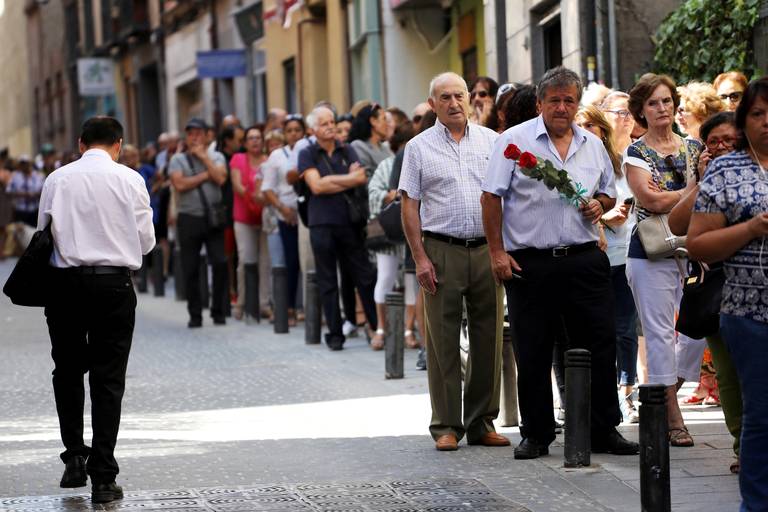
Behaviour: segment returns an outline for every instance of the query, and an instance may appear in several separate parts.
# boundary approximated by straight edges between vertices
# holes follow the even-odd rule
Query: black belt
[[[546,256],[554,258],[566,257],[588,251],[597,248],[597,242],[586,242],[588,243],[568,246],[561,246],[547,249],[527,248],[511,252],[512,256],[519,255],[531,255]]]
[[[71,273],[85,275],[120,275],[131,276],[131,271],[127,267],[113,266],[79,266],[77,267],[71,267],[61,268],[57,269]]]
[[[427,231],[423,231],[423,236],[431,238],[453,245],[458,245],[467,248],[473,248],[480,247],[487,244],[487,241],[485,237],[479,237],[467,239],[462,239],[440,234]]]

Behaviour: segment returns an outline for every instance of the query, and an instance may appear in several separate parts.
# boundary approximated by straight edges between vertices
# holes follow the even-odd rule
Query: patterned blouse
[[[768,176],[762,176],[760,168],[745,151],[737,151],[718,158],[711,162],[701,183],[694,211],[702,213],[719,213],[724,215],[728,226],[747,221],[756,215],[768,212]],[[721,313],[742,317],[753,320],[768,323],[768,244],[765,236],[752,240],[724,262],[726,281],[724,286]]]
[[[660,155],[641,138],[629,146],[624,154],[622,166],[626,174],[626,165],[632,165],[645,170],[650,173],[656,183],[662,191],[673,191],[685,189],[687,177],[694,173],[703,147],[699,141],[691,139],[684,139],[685,145],[680,146],[677,153],[665,156]],[[636,229],[631,235],[628,253],[628,258],[648,259]],[[654,213],[646,209],[636,200],[636,219],[638,223]]]

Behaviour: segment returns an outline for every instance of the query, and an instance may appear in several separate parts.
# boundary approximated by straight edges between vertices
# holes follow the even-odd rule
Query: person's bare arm
[[[678,236],[683,236],[687,233],[698,191],[698,185],[694,184],[692,187],[688,187],[684,193],[683,199],[671,210],[668,220],[670,229],[672,233]]]
[[[691,218],[686,245],[689,256],[693,260],[711,263],[725,260],[749,243],[753,239],[768,235],[768,213],[763,213],[754,217],[748,221],[726,227],[726,217],[721,213],[706,213],[694,212]]]
[[[418,282],[424,290],[431,294],[435,294],[437,289],[437,279],[435,270],[433,265],[426,253],[423,245],[419,210],[420,206],[420,200],[411,199],[405,191],[402,191],[402,201],[401,218],[405,235],[411,250],[416,267],[416,277]]]
[[[501,225],[503,221],[501,197],[489,192],[483,192],[481,196],[482,216],[484,231],[488,243],[492,269],[495,280],[499,283],[513,278],[513,271],[520,271],[522,270],[518,263],[504,250]]]
[[[174,189],[179,192],[186,192],[196,188],[209,179],[209,174],[207,171],[191,176],[184,176],[182,171],[178,170],[170,173],[170,181]]]
[[[240,169],[236,167],[232,167],[230,179],[234,193],[239,196],[243,196],[246,191],[243,185],[242,181],[242,177]]]
[[[682,191],[661,191],[655,190],[649,182],[649,173],[645,170],[633,165],[626,165],[627,178],[629,186],[638,202],[645,208],[650,211],[656,213],[668,213],[679,202],[682,196]]]
[[[350,167],[349,173],[336,175],[321,176],[318,170],[314,168],[310,168],[304,171],[303,176],[312,193],[316,195],[324,195],[338,193],[364,184],[368,181],[364,168],[354,162]]]

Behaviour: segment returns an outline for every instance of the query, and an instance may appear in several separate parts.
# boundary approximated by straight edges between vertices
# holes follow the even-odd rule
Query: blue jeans
[[[741,512],[768,511],[768,465],[764,462],[768,456],[768,372],[765,371],[768,365],[768,323],[761,322],[731,315],[721,314],[721,333],[731,355],[741,387],[743,404],[743,417],[740,450],[740,468],[739,479],[742,498]]]
[[[632,293],[627,281],[625,265],[611,266],[611,277],[614,296],[615,314],[618,382],[623,386],[634,386],[636,382],[636,374],[638,350],[637,321],[637,312]]]
[[[271,267],[282,267],[286,266],[284,250],[279,230],[276,229],[271,233],[267,235],[267,240],[270,257]]]

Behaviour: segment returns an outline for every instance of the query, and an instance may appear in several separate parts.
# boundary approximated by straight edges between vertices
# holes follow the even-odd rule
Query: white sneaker
[[[639,423],[639,414],[630,396],[629,396],[624,399],[625,405],[625,421],[631,424]]]
[[[357,327],[353,324],[347,320],[345,320],[344,325],[343,323],[342,329],[344,336],[348,338],[355,337],[357,334]]]

